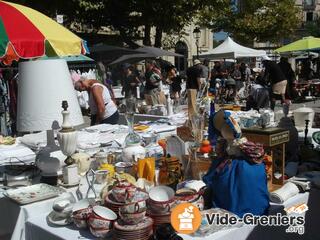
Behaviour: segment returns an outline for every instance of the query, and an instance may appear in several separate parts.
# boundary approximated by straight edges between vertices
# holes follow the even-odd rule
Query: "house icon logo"
[[[178,205],[172,210],[171,217],[171,223],[173,227],[177,232],[185,234],[189,234],[193,233],[197,231],[201,224],[202,218],[201,214],[198,208],[195,206],[189,203],[183,203]]]

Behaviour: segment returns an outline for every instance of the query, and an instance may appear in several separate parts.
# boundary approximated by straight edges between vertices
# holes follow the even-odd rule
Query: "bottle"
[[[212,116],[215,112],[215,103],[214,98],[212,101],[211,99],[210,108],[210,116]]]

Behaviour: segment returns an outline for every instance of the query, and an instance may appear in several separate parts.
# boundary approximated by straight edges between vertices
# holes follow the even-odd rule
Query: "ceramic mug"
[[[155,202],[151,200],[148,201],[148,206],[150,210],[154,213],[162,214],[167,213],[168,213],[175,207],[176,203],[174,199],[168,202]]]
[[[114,198],[117,202],[125,202],[126,200],[129,201],[134,197],[134,193],[136,192],[137,188],[128,182],[125,182],[123,181],[114,186],[111,192]]]
[[[127,204],[123,205],[118,209],[123,213],[128,213],[132,214],[141,212],[145,211],[147,207],[146,205],[146,201],[144,200]]]
[[[113,222],[117,219],[117,215],[111,210],[107,208],[100,206],[94,206],[88,220],[88,224],[90,229],[90,231],[94,236],[102,238],[107,236],[107,235],[112,228],[113,224]]]
[[[87,220],[92,211],[92,209],[91,205],[94,204],[94,200],[92,199],[83,199],[78,202],[75,203],[73,207],[73,211],[71,216],[75,224],[78,228],[86,228],[87,226]]]
[[[119,215],[122,220],[127,224],[131,225],[136,224],[142,221],[144,218],[146,214],[146,211],[134,213],[124,213],[121,211],[119,211]]]

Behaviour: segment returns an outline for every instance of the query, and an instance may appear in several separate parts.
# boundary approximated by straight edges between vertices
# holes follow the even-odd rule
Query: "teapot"
[[[104,149],[99,149],[101,150],[97,152],[94,156],[95,159],[98,165],[99,165],[103,164],[108,163],[108,155],[107,153],[102,150]]]

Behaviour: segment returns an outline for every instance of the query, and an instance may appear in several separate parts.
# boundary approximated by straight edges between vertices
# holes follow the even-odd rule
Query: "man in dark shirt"
[[[270,106],[273,111],[275,107],[275,105],[276,99],[280,97],[281,97],[281,102],[283,103],[287,102],[285,100],[285,95],[287,82],[286,78],[278,64],[272,61],[269,57],[266,56],[262,58],[262,62],[265,67],[265,72],[263,81],[266,82],[270,82],[271,88],[271,97]]]
[[[288,82],[287,81],[287,86],[286,90],[287,98],[288,96],[290,100],[291,99],[293,98],[293,85],[295,78],[295,74],[291,66],[286,57],[282,57],[281,56],[280,61],[278,64],[280,68],[284,74]]]
[[[189,120],[196,112],[196,101],[197,93],[200,89],[201,85],[200,81],[201,73],[201,68],[198,66],[201,64],[200,60],[196,59],[193,66],[188,68],[187,71],[186,76],[187,74],[187,80],[186,85],[188,96],[188,104]]]

